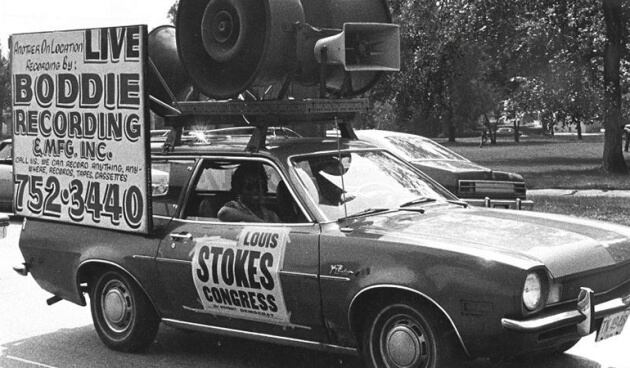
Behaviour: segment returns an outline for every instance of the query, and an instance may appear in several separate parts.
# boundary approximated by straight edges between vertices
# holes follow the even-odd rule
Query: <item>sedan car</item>
[[[358,130],[356,133],[359,139],[372,143],[387,149],[396,154],[433,178],[454,194],[472,205],[482,205],[494,207],[529,208],[533,207],[533,202],[526,199],[526,185],[522,176],[515,173],[498,171],[476,164],[430,139],[416,135],[397,132],[378,130]]]
[[[515,355],[534,351],[553,353],[570,349],[581,337],[597,332],[597,341],[619,334],[630,312],[630,228],[607,223],[527,211],[512,211],[467,206],[419,170],[382,148],[357,140],[320,138],[282,139],[252,151],[241,140],[174,147],[167,152],[152,154],[153,191],[152,202],[153,225],[148,235],[30,218],[23,223],[19,244],[26,263],[20,273],[31,273],[40,286],[52,294],[50,303],[63,299],[82,305],[90,304],[96,331],[106,345],[116,350],[137,351],[152,345],[160,324],[238,337],[351,354],[362,353],[367,367],[455,367],[466,357]],[[281,222],[222,222],[217,214],[225,205],[246,207],[235,190],[234,173],[242,167],[258,166],[265,182],[249,189],[257,204],[277,213]]]
[[[6,140],[0,141],[0,212],[12,212],[13,210],[12,205],[13,187],[12,144],[10,139]]]

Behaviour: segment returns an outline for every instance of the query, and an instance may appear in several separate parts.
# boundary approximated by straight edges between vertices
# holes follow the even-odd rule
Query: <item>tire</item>
[[[436,313],[418,303],[401,299],[390,304],[374,308],[364,321],[361,338],[362,342],[361,350],[366,367],[375,368],[435,368],[458,367],[457,362],[462,360],[462,351],[455,337],[452,327],[447,323]]]
[[[90,303],[93,322],[98,335],[105,345],[114,350],[126,352],[136,352],[145,349],[154,341],[159,325],[160,319],[148,298],[136,283],[123,273],[116,271],[106,271],[97,278],[95,283],[90,289]]]

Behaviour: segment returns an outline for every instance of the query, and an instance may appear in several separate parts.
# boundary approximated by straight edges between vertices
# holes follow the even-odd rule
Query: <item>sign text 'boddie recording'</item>
[[[16,210],[24,216],[44,217],[102,227],[146,231],[148,218],[147,175],[148,153],[146,148],[147,124],[143,75],[144,77],[146,28],[142,26],[110,28],[14,35],[12,39],[13,125],[15,145],[15,190]]]

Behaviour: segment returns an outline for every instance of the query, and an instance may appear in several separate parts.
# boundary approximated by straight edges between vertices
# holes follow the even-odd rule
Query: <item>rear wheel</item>
[[[362,353],[367,366],[373,368],[431,368],[456,366],[456,362],[461,359],[461,350],[457,344],[452,329],[435,312],[416,303],[401,300],[398,302],[376,308],[365,321],[363,328],[362,345]]]
[[[99,276],[90,291],[90,302],[93,322],[97,332],[102,341],[109,347],[115,350],[130,352],[142,350],[152,343],[158,330],[160,320],[148,298],[136,283],[123,273],[116,271],[107,271]]]

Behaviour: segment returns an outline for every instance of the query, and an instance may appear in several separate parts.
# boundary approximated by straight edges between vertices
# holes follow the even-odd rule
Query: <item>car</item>
[[[389,150],[412,164],[433,178],[458,197],[471,204],[496,207],[521,208],[532,209],[533,201],[527,200],[525,180],[520,174],[493,170],[475,163],[430,139],[412,134],[381,130],[357,130],[356,133],[359,139],[372,143]]]
[[[502,357],[536,352],[550,354],[568,350],[584,336],[597,332],[597,341],[620,333],[630,312],[630,227],[559,215],[468,206],[418,169],[382,147],[351,138],[297,138],[277,140],[252,149],[241,139],[227,139],[213,144],[177,145],[168,151],[152,153],[152,225],[147,235],[27,217],[23,224],[18,244],[26,263],[17,271],[31,274],[41,287],[52,294],[49,304],[64,299],[82,306],[90,304],[96,331],[105,345],[117,351],[139,351],[153,343],[160,324],[224,335],[363,356],[367,367],[449,367],[468,357]],[[221,222],[218,217],[223,206],[236,198],[232,188],[234,171],[253,164],[262,168],[266,179],[257,201],[279,215],[280,222]]]
[[[12,201],[13,203],[13,176],[12,143],[11,139],[8,139],[0,141],[0,212],[4,212],[9,213],[13,211]]]

